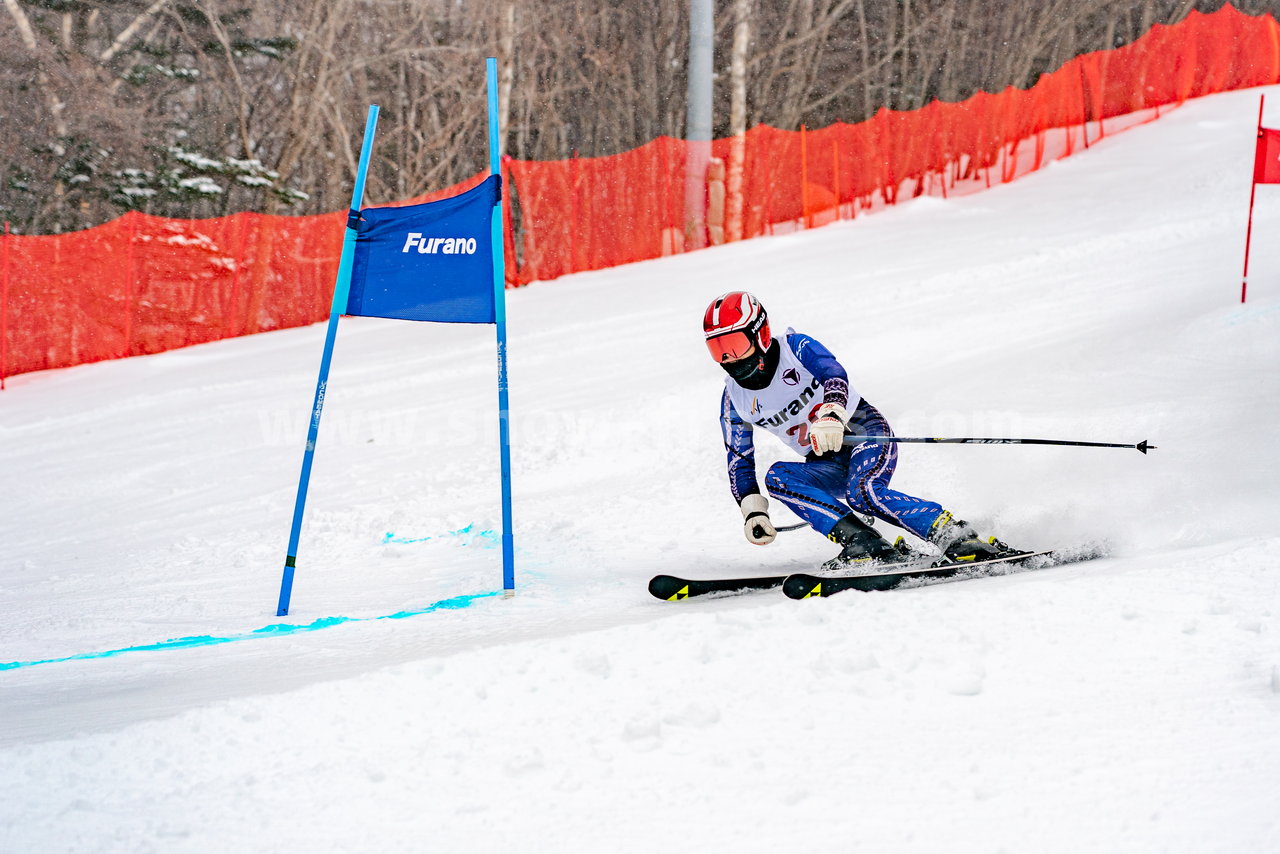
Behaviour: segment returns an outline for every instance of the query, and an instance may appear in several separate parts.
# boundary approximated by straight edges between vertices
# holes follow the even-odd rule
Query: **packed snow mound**
[[[9,487],[0,525],[0,666],[0,759],[0,850],[320,851],[539,850],[1265,851],[1280,832],[1271,803],[1280,764],[1280,625],[1277,621],[1280,455],[1280,188],[1258,187],[1248,304],[1238,298],[1259,89],[1200,99],[1016,182],[965,198],[916,200],[848,223],[557,280],[508,293],[518,597],[501,599],[496,414],[492,329],[344,318],[326,400],[290,619],[272,616],[323,335],[322,325],[12,379],[0,398],[0,465]],[[697,325],[710,298],[736,288],[759,295],[777,331],[793,326],[828,345],[899,435],[1007,436],[1152,443],[1157,451],[1005,446],[903,446],[894,487],[938,501],[985,532],[1026,548],[1106,543],[1108,559],[957,584],[793,602],[773,594],[671,604],[650,599],[644,585],[654,573],[723,576],[807,570],[831,555],[831,544],[807,531],[782,534],[767,550],[747,545],[726,484],[717,415],[722,376],[706,356]],[[761,435],[760,469],[789,452]]]

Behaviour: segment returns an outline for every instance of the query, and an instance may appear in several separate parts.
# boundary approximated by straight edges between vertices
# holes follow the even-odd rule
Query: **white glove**
[[[748,541],[756,545],[766,545],[772,542],[776,537],[777,532],[769,517],[767,509],[768,501],[762,494],[756,493],[744,497],[739,505],[744,518],[744,532]]]
[[[824,403],[819,407],[809,428],[809,440],[814,453],[820,456],[826,452],[837,451],[842,447],[846,423],[850,416],[844,408],[835,403]]]

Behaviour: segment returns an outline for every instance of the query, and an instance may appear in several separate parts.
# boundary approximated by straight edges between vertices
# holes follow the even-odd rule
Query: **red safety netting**
[[[1114,121],[1211,93],[1280,82],[1280,28],[1271,16],[1253,17],[1227,6],[1209,15],[1193,12],[1179,25],[1157,26],[1130,46],[1079,56],[1027,89],[978,94],[960,103],[935,102],[908,113],[883,109],[868,121],[793,132],[758,125],[738,140],[723,139],[712,142],[712,157],[732,165],[735,144],[741,147],[742,183],[741,217],[735,221],[731,189],[723,229],[730,239],[819,224],[922,193],[945,195],[1008,182],[1132,122]],[[617,156],[549,162],[509,161],[521,215],[519,284],[660,256],[705,243],[706,235],[685,226],[685,173],[690,143],[662,138]]]
[[[818,225],[921,194],[964,194],[1015,178],[1193,96],[1280,82],[1280,26],[1271,16],[1253,17],[1227,6],[1209,16],[1194,12],[1178,25],[1157,27],[1130,46],[1079,56],[1027,89],[978,94],[960,103],[934,102],[917,111],[881,111],[868,121],[793,132],[759,125],[740,138],[713,141],[710,155],[725,163],[741,162],[741,194],[729,193],[722,233],[735,239]],[[308,324],[328,316],[345,219],[344,212],[305,218],[243,213],[210,220],[164,219],[133,213],[91,230],[56,236],[4,235],[0,249],[0,376],[154,352],[255,332]],[[685,207],[688,142],[662,138],[617,156],[545,162],[506,160],[519,212],[519,234],[506,227],[509,286],[685,251],[719,234],[687,229]],[[405,205],[452,195],[475,186],[481,175],[450,188],[400,203]]]
[[[199,220],[161,218],[132,212],[102,226],[62,235],[41,236],[5,235],[0,250],[0,345],[0,376],[156,352],[247,334],[309,324],[328,317],[346,220],[345,212],[295,218],[249,213]],[[454,195],[477,185],[484,173],[451,187],[392,205],[416,204]]]

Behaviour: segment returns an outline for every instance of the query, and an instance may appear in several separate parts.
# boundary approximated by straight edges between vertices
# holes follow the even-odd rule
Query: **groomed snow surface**
[[[0,398],[0,663],[27,663],[0,670],[0,852],[505,852],[510,851],[1255,852],[1280,850],[1280,239],[1280,188],[1259,187],[1249,302],[1239,304],[1239,277],[1259,89],[1198,100],[1008,186],[950,201],[926,197],[852,222],[532,286],[509,294],[518,597],[484,596],[501,588],[493,329],[346,318],[341,324],[289,618],[273,616],[324,325],[12,379]],[[644,590],[653,573],[713,576],[804,570],[830,556],[832,545],[807,530],[784,534],[766,550],[746,544],[726,484],[716,414],[723,375],[707,359],[697,324],[711,297],[741,287],[760,295],[778,332],[791,325],[830,345],[900,435],[1021,436],[1156,444],[1157,452],[1042,447],[904,446],[895,482],[1018,546],[1108,545],[1106,560],[980,580],[793,603],[776,593],[664,604]],[[74,657],[201,636],[228,642]],[[789,452],[760,437],[760,468]],[[1280,127],[1279,86],[1266,121]],[[254,631],[280,622],[314,631]]]

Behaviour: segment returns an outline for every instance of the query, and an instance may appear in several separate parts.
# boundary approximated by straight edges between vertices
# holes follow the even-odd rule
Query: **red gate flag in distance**
[[[1280,130],[1264,128],[1262,124],[1265,105],[1265,94],[1260,94],[1257,124],[1257,138],[1253,178],[1250,187],[1249,213],[1247,222],[1241,294],[1241,303],[1246,302],[1248,285],[1249,257],[1252,232],[1252,220],[1257,184],[1280,184]]]
[[[1280,130],[1275,129],[1259,128],[1255,159],[1254,183],[1275,184],[1280,183]]]

